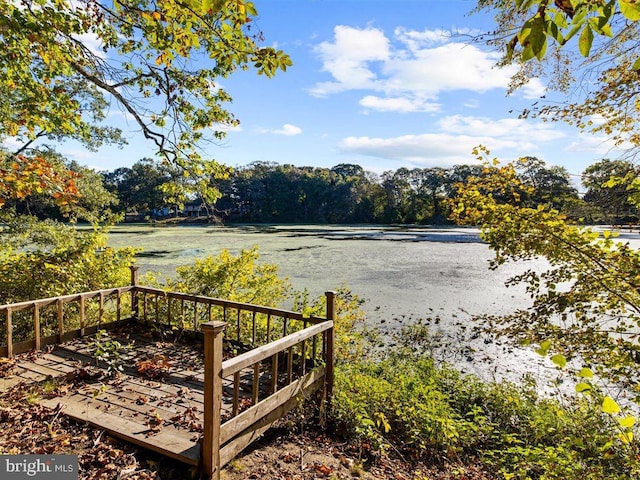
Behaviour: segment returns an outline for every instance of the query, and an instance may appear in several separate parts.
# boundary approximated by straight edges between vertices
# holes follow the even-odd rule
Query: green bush
[[[0,244],[0,303],[9,303],[127,285],[130,281],[130,273],[129,266],[134,263],[135,248],[112,249],[107,247],[106,229],[96,228],[90,231],[81,231],[72,226],[52,221],[38,221],[31,217],[22,216],[15,219],[15,224],[5,225],[4,229],[0,230],[2,237]]]
[[[333,416],[339,430],[358,440],[365,450],[380,454],[392,447],[412,457],[438,462],[466,460],[481,461],[487,469],[506,479],[565,479],[640,478],[639,450],[637,441],[625,442],[619,440],[618,422],[603,412],[599,401],[588,397],[565,399],[539,398],[533,387],[506,383],[485,383],[475,377],[461,374],[447,365],[437,365],[430,356],[399,346],[392,350],[380,351],[378,360],[366,359],[356,363],[337,365]]]

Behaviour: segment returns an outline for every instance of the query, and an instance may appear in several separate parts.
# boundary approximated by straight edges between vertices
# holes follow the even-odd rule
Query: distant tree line
[[[470,177],[483,175],[483,165],[458,165],[448,168],[436,167],[389,170],[379,175],[354,164],[340,164],[330,168],[290,165],[271,162],[255,162],[235,170],[228,179],[215,181],[223,196],[213,205],[203,205],[203,215],[213,215],[225,222],[290,223],[340,223],[423,224],[446,223],[449,215],[448,200],[455,196],[457,184],[463,183]],[[588,223],[635,223],[638,219],[637,211],[626,201],[629,193],[625,185],[606,186],[610,176],[631,177],[637,175],[637,168],[633,163],[621,160],[603,160],[588,167],[579,179],[586,190],[580,195],[566,168],[549,165],[535,157],[524,157],[518,162],[520,179],[526,184],[535,187],[534,194],[523,195],[522,202],[528,206],[549,205],[576,220],[581,219]],[[115,211],[144,213],[148,217],[168,206],[162,187],[173,175],[170,169],[148,159],[144,159],[133,165],[103,174],[105,187],[120,199]],[[199,198],[193,198],[193,204],[203,203]]]
[[[195,214],[204,219],[226,222],[283,223],[320,223],[440,224],[449,222],[450,200],[456,196],[456,186],[470,178],[484,176],[483,165],[458,165],[451,167],[401,168],[376,174],[354,164],[341,164],[329,168],[258,162],[234,170],[227,179],[211,180],[213,186],[221,191],[222,197],[210,205],[197,195],[180,199],[171,191],[174,185],[191,180],[165,164],[146,158],[130,166],[99,174],[48,152],[40,152],[52,161],[67,167],[77,175],[79,201],[69,210],[62,211],[56,203],[37,193],[10,200],[15,212],[31,214],[41,218],[111,221],[126,216],[140,220]],[[602,160],[588,167],[581,175],[580,182],[585,191],[579,193],[566,168],[549,165],[535,157],[524,157],[518,161],[518,175],[523,183],[534,187],[533,193],[523,192],[521,199],[523,206],[546,205],[560,211],[573,220],[589,223],[638,223],[638,213],[628,200],[633,179],[638,177],[638,167],[631,162],[620,160]],[[617,182],[610,182],[611,177],[619,178]]]

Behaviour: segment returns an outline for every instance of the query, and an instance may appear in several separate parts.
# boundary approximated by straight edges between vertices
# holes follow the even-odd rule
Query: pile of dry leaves
[[[0,397],[0,454],[75,454],[79,455],[80,479],[87,480],[119,480],[123,479],[136,480],[160,479],[173,480],[189,478],[192,473],[183,465],[163,458],[110,437],[102,432],[87,425],[70,420],[62,414],[59,408],[53,409],[38,405],[35,400],[43,393],[33,386],[18,385]]]

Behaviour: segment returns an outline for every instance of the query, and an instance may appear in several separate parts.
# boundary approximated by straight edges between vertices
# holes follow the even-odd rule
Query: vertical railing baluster
[[[271,387],[271,392],[272,394],[276,393],[278,386],[278,353],[275,353],[272,357],[272,363],[271,378],[272,382]]]
[[[233,397],[232,416],[237,416],[239,411],[239,396],[240,376],[240,372],[234,373],[234,378]]]
[[[34,311],[33,316],[34,322],[35,344],[36,351],[41,349],[40,317],[40,313],[39,306],[37,303],[34,303]]]
[[[13,331],[12,322],[12,309],[8,306],[5,311],[6,312],[5,323],[7,347],[7,358],[13,358],[13,348],[12,329]]]
[[[257,404],[259,400],[259,386],[260,366],[260,362],[258,362],[253,365],[253,382],[252,399],[253,405]]]
[[[155,297],[155,302],[154,300],[155,306],[155,324],[158,325],[160,324],[159,307],[159,296],[156,292],[154,299]]]
[[[312,359],[314,367],[316,365],[317,357],[317,344],[318,336],[316,335],[314,335],[312,341]]]
[[[99,297],[99,304],[98,325],[98,329],[99,329],[101,325],[103,320],[104,310],[104,296],[103,292],[100,292]]]
[[[131,308],[133,319],[134,317],[137,321],[139,316],[138,293],[137,287],[138,283],[138,267],[131,264],[130,269],[131,273],[130,282],[133,287],[131,291]]]
[[[58,325],[58,343],[62,343],[62,339],[64,332],[64,306],[62,298],[58,298],[57,303],[58,313],[57,311]]]
[[[266,339],[266,343],[270,343],[271,329],[271,313],[268,313],[267,316],[267,326]]]
[[[256,312],[257,311],[253,310],[252,315],[252,343],[251,341],[252,346],[255,345],[256,339]]]
[[[143,316],[144,324],[148,326],[148,322],[147,305],[147,292],[143,292]]]
[[[193,330],[196,331],[197,331],[198,321],[198,302],[196,301],[194,301],[194,313]]]
[[[241,309],[239,306],[237,309],[237,340],[239,344],[241,341]]]
[[[79,303],[79,307],[80,313],[79,311],[80,321],[80,336],[83,337],[85,336],[85,298],[82,294],[80,297]]]

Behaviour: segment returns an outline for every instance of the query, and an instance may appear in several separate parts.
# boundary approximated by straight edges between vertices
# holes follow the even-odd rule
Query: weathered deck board
[[[192,465],[198,465],[200,453],[199,439],[194,440],[194,433],[178,429],[171,425],[166,425],[158,432],[150,435],[148,426],[111,412],[105,412],[91,402],[86,401],[86,397],[82,396],[80,400],[73,398],[63,399],[63,412],[68,416],[77,420],[86,422],[92,425],[105,430],[113,435],[148,449]],[[56,407],[62,400],[58,398],[42,401],[45,406]]]
[[[21,358],[10,377],[0,378],[0,392],[5,391],[21,382],[35,383],[50,379],[64,379],[70,383],[65,395],[44,399],[40,403],[53,409],[60,405],[64,414],[79,421],[88,423],[122,439],[191,465],[197,465],[200,457],[200,428],[204,419],[204,393],[202,353],[199,348],[164,342],[151,342],[143,338],[130,338],[118,339],[126,347],[121,358],[125,370],[115,378],[82,378],[83,370],[97,371],[107,366],[102,362],[96,362],[93,356],[92,338],[82,337],[56,346],[49,352]],[[163,358],[169,363],[162,378],[152,379],[138,374],[136,366],[140,360]],[[222,416],[228,416],[232,410],[233,388],[230,379],[225,379],[223,386]],[[260,376],[260,397],[266,397],[271,381],[266,367]],[[240,387],[241,396],[250,397],[253,371],[240,372],[249,385]],[[162,418],[160,428],[151,427]]]

